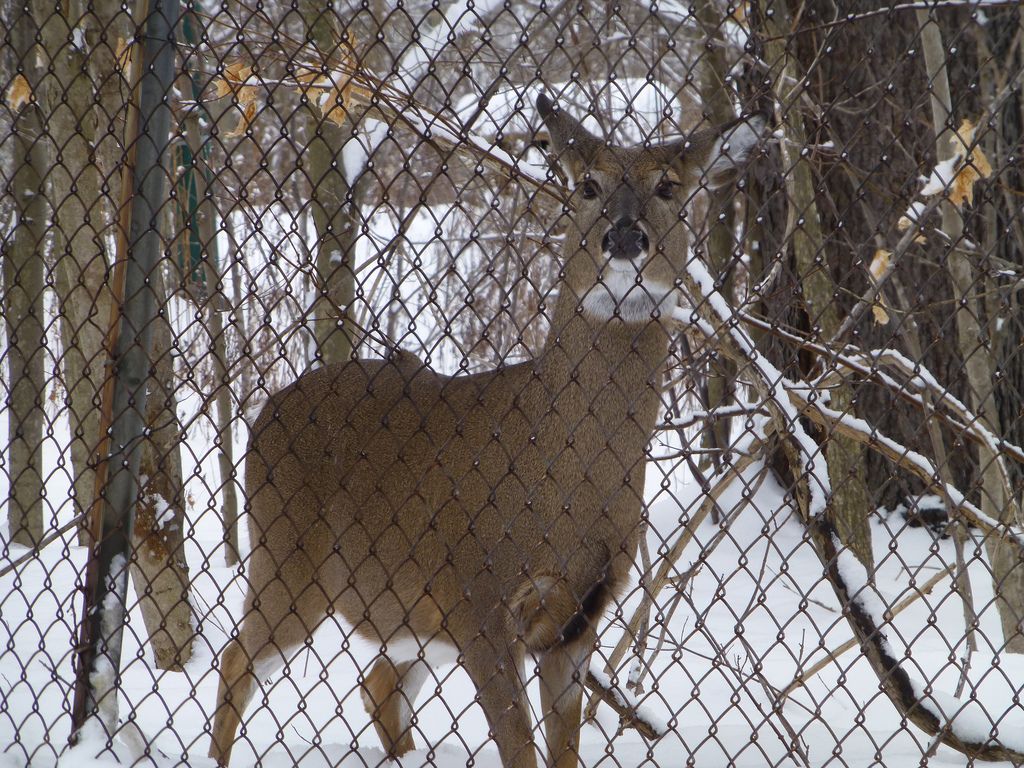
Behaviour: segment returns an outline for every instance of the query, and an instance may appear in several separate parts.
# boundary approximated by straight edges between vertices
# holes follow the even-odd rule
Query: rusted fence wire
[[[4,443],[0,458],[0,764],[115,761],[121,764],[401,765],[710,765],[1024,764],[1024,522],[1020,509],[1024,476],[1024,221],[1024,15],[1017,3],[983,0],[848,3],[696,0],[692,3],[340,2],[0,2],[0,232]]]

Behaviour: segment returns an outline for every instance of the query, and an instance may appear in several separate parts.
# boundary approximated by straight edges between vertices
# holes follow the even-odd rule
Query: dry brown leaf
[[[346,104],[348,103],[347,92],[350,87],[350,78],[346,77],[341,82],[337,82],[328,90],[320,96],[319,105],[323,118],[341,126],[345,123],[347,116]]]
[[[13,112],[17,113],[32,100],[32,89],[30,84],[23,74],[17,74],[11,82],[5,94],[5,101],[8,106]]]
[[[891,252],[884,249],[877,249],[869,266],[869,271],[874,282],[879,281],[889,268],[890,262]]]
[[[326,76],[318,70],[308,69],[303,68],[306,70],[295,76],[298,86],[294,89],[296,94],[300,96],[308,96],[309,91],[322,85],[329,82]]]
[[[749,2],[744,0],[733,9],[730,15],[731,20],[744,28],[748,28]]]
[[[347,110],[345,107],[344,88],[331,88],[321,99],[320,105],[323,118],[339,126],[343,126],[347,117]]]
[[[904,232],[916,223],[906,216],[901,216],[897,222],[897,231]],[[926,237],[920,232],[913,237],[913,242],[921,244],[928,242],[927,241]]]
[[[244,107],[234,128],[228,132],[224,134],[224,138],[233,138],[243,136],[255,118],[257,105],[255,100],[250,100]]]
[[[903,215],[898,220],[896,225],[898,232],[905,232],[912,226],[917,226],[917,222],[912,220],[907,215]],[[920,244],[926,243],[927,240],[923,233],[919,232],[913,237],[913,242]]]
[[[992,172],[991,165],[979,146],[970,147],[974,140],[976,127],[971,121],[965,119],[958,130],[950,137],[950,142],[954,149],[962,159],[955,175],[949,187],[949,201],[962,208],[965,202],[969,204],[973,202],[973,187],[978,180],[989,177]]]
[[[340,65],[332,71],[330,76],[319,75],[318,83],[324,85],[329,83],[331,87],[319,97],[318,102],[323,118],[341,126],[347,121],[349,108],[354,100],[369,101],[370,95],[367,90],[353,84],[353,80],[360,69],[355,51],[356,39],[353,33],[346,31],[340,43],[341,59]]]
[[[254,69],[240,60],[227,64],[224,68],[223,75],[215,81],[215,98],[220,98],[231,95],[237,103],[240,113],[238,121],[232,129],[224,134],[224,138],[234,138],[243,136],[252,124],[257,114],[257,104],[259,92],[256,86],[245,85]]]
[[[319,105],[324,119],[333,122],[339,126],[345,125],[348,115],[348,108],[355,102],[369,103],[372,94],[366,89],[353,84],[350,78],[344,82],[337,84],[320,97]]]
[[[258,89],[254,86],[245,86],[238,90],[236,97],[240,107],[246,109],[255,104],[258,98]]]
[[[240,104],[246,103],[252,99],[242,99],[242,91],[252,90],[252,98],[255,98],[255,89],[251,86],[244,85],[251,74],[253,68],[244,64],[240,59],[225,66],[222,76],[215,81],[215,98],[221,98],[228,95],[235,94]]]
[[[884,275],[889,271],[891,262],[891,252],[884,249],[877,249],[868,268],[869,273],[873,284],[877,285]],[[888,324],[889,316],[885,307],[885,302],[881,290],[879,290],[876,300],[872,307],[872,312],[876,323],[883,325]]]

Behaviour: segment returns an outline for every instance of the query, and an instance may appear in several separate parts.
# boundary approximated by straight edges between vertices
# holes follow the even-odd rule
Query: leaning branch
[[[616,668],[639,633],[644,620],[660,593],[672,580],[672,572],[677,569],[677,561],[694,537],[695,533],[722,496],[751,464],[760,457],[759,449],[765,445],[759,435],[743,447],[736,447],[739,458],[722,473],[705,493],[704,500],[697,512],[688,522],[667,553],[658,559],[659,566],[656,573],[653,569],[643,576],[641,583],[645,588],[640,602],[628,623],[625,631],[616,646],[608,657],[607,666],[610,670]]]
[[[985,514],[956,488],[941,481],[934,465],[925,457],[894,441],[855,417],[829,409],[818,402],[811,402],[808,394],[796,389],[787,389],[789,399],[801,410],[801,414],[836,434],[841,434],[871,448],[916,476],[931,490],[950,499],[958,513],[965,519],[986,533],[1008,538],[1016,542],[1019,556],[1024,561],[1024,533],[1012,526],[995,520]]]
[[[777,695],[777,700],[780,704],[794,692],[839,657],[859,644],[858,638],[854,636],[836,648],[827,652],[826,656],[806,670],[800,671],[788,685]],[[911,595],[896,605],[888,615],[887,620],[899,614],[922,597],[930,593],[936,584],[951,574],[954,566],[950,565],[940,571],[931,578]]]
[[[782,375],[765,359],[735,321],[734,313],[703,265],[692,259],[682,281],[692,309],[677,309],[674,314],[680,322],[696,324],[727,355],[748,373],[753,389],[771,413],[782,442],[783,452],[797,481],[793,495],[810,539],[866,659],[876,673],[880,686],[903,717],[939,741],[977,760],[1007,760],[1017,763],[1024,762],[1024,739],[1019,738],[1024,724],[999,724],[1000,742],[976,727],[976,719],[986,716],[977,710],[977,704],[934,691],[909,675],[883,633],[887,609],[870,589],[870,580],[862,564],[840,544],[836,531],[827,516],[828,478],[820,466],[826,462],[818,446],[810,439],[800,422],[797,406],[807,401],[799,397],[795,403]],[[820,405],[803,413],[821,412]]]
[[[663,724],[655,723],[655,719],[646,713],[617,686],[613,685],[610,681],[600,679],[597,673],[591,670],[586,674],[585,685],[598,698],[605,703],[619,715],[621,726],[635,729],[645,738],[653,741],[666,734],[666,730]]]
[[[89,512],[84,512],[77,515],[55,530],[21,555],[10,562],[0,570],[0,578],[17,569],[21,564],[37,557],[46,546],[63,537],[65,533],[74,528],[88,518]]]
[[[904,384],[897,382],[884,374],[878,368],[878,362],[855,352],[838,352],[796,333],[784,329],[768,321],[737,309],[734,313],[738,320],[744,324],[787,341],[802,349],[816,354],[835,363],[851,373],[884,386],[894,395],[902,400],[915,406],[929,417],[938,417],[953,431],[978,445],[997,443],[1000,454],[1024,466],[1024,448],[994,436],[992,432],[972,419],[961,421],[938,409],[934,409],[924,402],[920,395],[912,391]],[[937,404],[951,405],[948,394],[937,399]],[[932,388],[933,396],[942,393]]]

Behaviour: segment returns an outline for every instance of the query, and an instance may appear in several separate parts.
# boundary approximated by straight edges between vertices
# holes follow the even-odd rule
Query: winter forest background
[[[530,358],[544,341],[568,201],[533,103],[543,89],[600,135],[627,144],[678,136],[757,111],[771,115],[770,129],[741,181],[722,190],[698,192],[685,214],[694,249],[670,366],[663,421],[649,450],[646,529],[629,591],[605,618],[581,752],[586,765],[965,765],[974,759],[1023,761],[1024,586],[1022,498],[1024,445],[1024,216],[1024,13],[1015,2],[956,0],[846,3],[814,0],[653,2],[438,0],[182,3],[175,28],[169,147],[160,168],[166,199],[147,222],[131,221],[137,143],[145,23],[165,2],[0,0],[0,257],[2,261],[0,515],[0,764],[204,764],[216,688],[215,660],[240,618],[249,544],[240,476],[249,425],[267,396],[309,369],[344,359],[409,353],[443,373],[475,372]],[[90,532],[107,504],[114,371],[126,265],[139,227],[159,234],[159,258],[143,288],[153,300],[146,403],[120,676],[105,681],[104,731],[68,751]],[[374,651],[334,621],[256,696],[232,765],[378,765],[387,762],[360,702],[359,685]],[[494,765],[498,759],[465,673],[452,665],[417,700],[417,747],[402,765]],[[818,518],[834,523],[838,538],[823,535]]]

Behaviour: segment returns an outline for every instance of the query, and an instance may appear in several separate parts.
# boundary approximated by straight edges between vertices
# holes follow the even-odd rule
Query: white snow
[[[103,725],[97,719],[93,718],[85,722],[80,732],[78,743],[63,753],[57,763],[58,768],[79,768],[79,766],[88,766],[92,768],[111,768],[122,765],[121,756],[117,754],[116,746],[108,747],[108,735]]]
[[[499,13],[505,6],[505,0],[456,0],[444,6],[443,17],[436,25],[422,23],[417,26],[418,38],[401,59],[398,66],[399,76],[407,92],[412,92],[429,64],[437,60],[440,53],[454,40],[463,34],[492,23],[492,17]]]
[[[962,700],[940,690],[934,690],[920,681],[912,678],[914,693],[925,709],[935,715],[943,725],[959,738],[967,742],[985,744],[993,740],[1017,751],[1024,751],[1024,715],[1020,711],[992,712],[981,701]]]
[[[789,762],[771,726],[771,702],[751,687],[740,688],[730,669],[758,664],[773,686],[781,688],[822,654],[851,637],[845,621],[834,612],[835,597],[821,579],[821,568],[780,488],[766,479],[723,540],[692,578],[678,610],[666,619],[675,592],[668,588],[661,598],[649,647],[664,632],[664,650],[652,659],[640,704],[644,715],[669,733],[651,746],[630,729],[617,737],[618,717],[602,706],[595,723],[584,727],[581,750],[584,767],[678,765],[680,755],[689,755],[702,768],[757,768]],[[201,643],[184,673],[153,670],[145,650],[135,594],[129,585],[130,622],[125,633],[119,731],[112,748],[123,766],[135,762],[140,737],[151,743],[154,753],[142,763],[171,768],[187,750],[189,766],[212,768],[203,727],[212,711],[218,681],[211,662],[240,616],[244,577],[220,564],[218,523],[201,494],[191,511],[187,545],[202,622]],[[0,743],[10,746],[0,756],[2,768],[27,765],[53,765],[68,735],[67,688],[53,679],[72,680],[70,648],[75,636],[79,599],[74,587],[85,557],[70,535],[0,581]],[[377,766],[385,757],[363,710],[356,681],[372,662],[374,650],[331,619],[318,631],[311,649],[298,651],[284,671],[264,683],[247,715],[247,734],[239,742],[231,765],[276,768],[304,765]],[[807,744],[811,766],[831,765],[833,749],[841,742],[846,765],[916,765],[931,741],[912,728],[901,728],[869,667],[854,648],[792,695],[783,712]],[[401,765],[463,768],[472,753],[478,765],[497,765],[497,754],[465,673],[451,664],[435,669],[416,702],[418,749],[404,758]],[[959,670],[948,661],[950,645],[963,635],[963,618],[946,580],[885,627],[897,659],[911,648],[917,677],[941,691],[954,689]],[[999,622],[994,610],[985,552],[966,550],[980,613],[982,646],[972,661],[971,688],[993,722],[999,722],[1000,739],[1013,724],[1003,720],[1024,674],[1024,659],[999,653]],[[926,575],[955,561],[951,541],[937,541],[925,531],[872,518],[878,584],[887,606],[913,593]],[[655,462],[648,471],[649,544],[652,555],[672,541],[702,500],[699,486],[671,462]],[[102,731],[62,758],[66,766],[114,766]],[[705,520],[678,565],[681,571],[691,568],[720,527]],[[761,466],[752,466],[720,500],[726,513],[742,500]],[[206,466],[198,476],[186,465],[191,490],[199,495],[219,482]],[[600,654],[615,644],[623,631],[612,610],[603,628]],[[965,766],[967,759],[942,746],[928,766]],[[623,596],[622,615],[630,616],[640,594],[631,586]],[[732,642],[740,626],[753,657]],[[530,681],[532,710],[539,711],[536,681]],[[591,663],[599,673],[605,662],[598,654]],[[854,724],[852,713],[863,710],[864,724]],[[131,717],[144,737],[124,725]],[[846,576],[854,590],[856,568]],[[12,559],[25,550],[11,546]]]
[[[971,411],[967,406],[950,392],[948,387],[942,385],[930,370],[922,363],[916,363],[895,349],[888,348],[873,350],[867,354],[868,359],[873,361],[875,365],[894,364],[908,377],[908,384],[920,390],[927,390],[938,403],[947,403],[962,417],[966,418],[968,428],[985,441],[992,452],[999,455],[1002,444],[1021,451],[1020,447],[996,437]]]
[[[765,383],[774,402],[785,416],[786,427],[800,446],[805,458],[804,470],[810,477],[811,481],[807,483],[810,494],[808,513],[813,517],[822,513],[832,490],[827,472],[823,472],[824,462],[818,447],[800,425],[799,415],[783,391],[787,382],[782,375],[756,348],[753,342],[738,324],[732,321],[734,311],[715,286],[714,282],[703,263],[691,254],[687,261],[687,270],[701,292],[703,300],[708,302],[721,321],[720,328],[728,333],[741,351],[745,354],[749,364]],[[679,308],[674,313],[676,318],[684,323],[691,323],[696,312]],[[702,325],[702,329],[706,334],[708,329]],[[699,297],[688,297],[697,301]]]
[[[920,177],[924,185],[919,193],[925,196],[930,196],[939,194],[946,190],[955,178],[960,157],[955,156],[937,164],[929,177]]]
[[[652,614],[643,697],[628,694],[667,734],[650,746],[630,729],[617,736],[618,718],[605,706],[582,731],[580,752],[586,768],[695,764],[703,768],[756,768],[791,764],[791,754],[777,738],[773,699],[745,679],[754,665],[778,689],[852,635],[783,489],[770,477],[758,486],[759,463],[746,469],[719,500],[726,517],[743,505],[727,531],[706,519],[676,565],[679,575],[699,565],[682,591],[666,588]],[[69,731],[69,695],[86,553],[70,532],[0,580],[0,767],[150,765],[212,767],[205,728],[213,711],[218,679],[212,663],[242,616],[245,569],[224,567],[219,519],[221,478],[211,450],[215,430],[200,415],[205,394],[183,388],[179,405],[186,428],[183,473],[187,480],[186,546],[201,629],[195,655],[182,673],[153,669],[133,586],[122,593],[128,608],[116,716],[106,715],[117,730],[109,751],[102,722],[93,721],[77,749],[63,752]],[[272,679],[262,680],[232,762],[233,767],[376,766],[388,764],[362,706],[357,681],[373,661],[375,650],[333,618]],[[963,612],[947,578],[884,626],[893,655],[911,669],[917,685],[935,688],[926,706],[952,719],[956,732],[972,738],[997,726],[1000,739],[1015,744],[1024,731],[1015,704],[1024,675],[1024,657],[1004,653],[986,551],[969,539],[965,554],[979,613],[981,647],[972,657],[968,689],[977,701],[966,709],[942,691],[954,691],[962,665],[955,652],[964,638]],[[930,738],[901,724],[868,665],[853,648],[793,693],[781,710],[806,744],[811,766],[918,765],[930,747]],[[497,755],[469,679],[450,659],[439,661],[415,703],[417,748],[400,765],[445,768],[497,764]],[[839,566],[852,592],[874,614],[912,595],[930,575],[955,563],[954,545],[927,532],[871,517],[876,570],[869,587],[862,567],[844,554]],[[700,484],[691,480],[683,460],[663,457],[649,465],[646,481],[647,541],[652,558],[671,545],[702,503]],[[286,237],[287,229],[270,209],[244,268],[282,282],[289,277],[284,266],[303,263],[303,253]],[[704,270],[691,267],[719,318],[694,324],[711,335],[725,327],[749,354],[785,409],[787,381],[756,352]],[[55,419],[55,435],[45,444],[46,520],[54,528],[73,515],[68,470],[56,460],[68,437],[67,422]],[[430,277],[450,262],[450,254],[430,250],[436,228],[452,229],[456,213],[424,207],[405,232],[410,253]],[[634,580],[607,614],[592,666],[598,674],[642,595]],[[280,341],[288,354],[265,372],[269,380],[293,375],[292,366],[305,355],[310,334],[302,328]],[[431,304],[408,272],[397,287],[411,294],[409,307],[426,335],[449,319],[425,317]],[[387,242],[397,231],[391,218],[373,217],[356,262],[362,264],[379,237]],[[965,767],[967,758],[941,745],[926,763],[933,768]],[[27,552],[7,540],[6,514],[0,513],[0,568]],[[238,410],[251,413],[270,386],[257,385],[238,396]],[[458,368],[453,343],[430,349],[442,369]],[[814,463],[816,504],[827,499],[828,479],[820,460]],[[761,430],[757,417],[736,437],[738,454]],[[239,310],[258,324],[269,309],[255,301]],[[527,666],[535,723],[541,707],[531,662]],[[235,435],[236,456],[242,455],[247,434],[241,424]],[[271,266],[257,248],[274,248],[280,260]],[[97,681],[105,686],[114,678],[113,669],[99,669]],[[786,417],[798,438],[803,433],[793,408]],[[800,438],[809,461],[819,449]],[[677,451],[689,445],[676,433],[670,433]],[[675,316],[688,323],[693,309],[679,309]],[[5,473],[0,472],[0,499],[6,498]],[[0,410],[0,434],[8,428],[6,414]],[[709,555],[703,549],[715,539],[721,542]],[[242,528],[243,554],[250,544]]]
[[[170,528],[174,521],[175,517],[175,509],[158,493],[147,494],[147,503],[155,509],[154,516],[154,523],[156,528],[161,529]]]
[[[342,148],[343,167],[347,183],[351,188],[366,170],[367,163],[374,150],[382,144],[388,132],[388,126],[380,121],[366,120],[364,128],[345,142]]]

